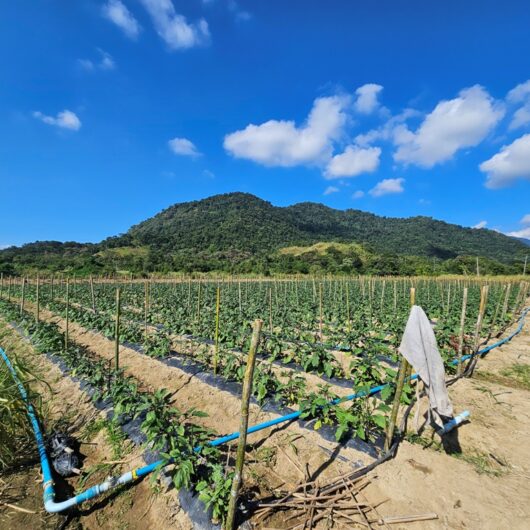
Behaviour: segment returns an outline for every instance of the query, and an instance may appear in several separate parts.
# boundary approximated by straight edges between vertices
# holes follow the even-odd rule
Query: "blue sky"
[[[0,214],[0,247],[37,240],[97,241],[119,233],[171,204],[231,191],[248,191],[281,206],[303,201],[318,201],[337,208],[357,208],[388,216],[426,215],[467,226],[481,226],[530,237],[530,12],[527,2],[478,0],[434,2],[407,0],[352,1],[138,0],[19,0],[4,3],[0,20],[0,181],[3,199]]]

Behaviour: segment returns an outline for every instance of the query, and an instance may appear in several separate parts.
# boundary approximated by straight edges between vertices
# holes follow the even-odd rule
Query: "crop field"
[[[289,280],[129,280],[47,278],[17,279],[3,278],[0,293],[0,312],[4,320],[14,324],[30,338],[36,350],[61,361],[65,373],[91,386],[93,400],[111,402],[114,416],[138,420],[144,446],[172,465],[168,473],[175,487],[197,493],[217,523],[225,520],[233,475],[234,457],[228,445],[210,446],[209,440],[238,430],[237,415],[254,320],[263,320],[252,387],[251,424],[300,409],[301,419],[274,433],[265,431],[250,438],[249,480],[242,495],[249,508],[276,494],[280,483],[291,484],[323,467],[331,475],[339,471],[329,455],[342,446],[349,460],[356,457],[367,463],[381,455],[389,421],[399,363],[398,349],[412,303],[422,306],[431,320],[447,374],[456,374],[455,358],[475,352],[491,339],[501,335],[520,316],[529,290],[525,281],[465,279],[397,278],[368,278]],[[405,383],[401,403],[409,404],[414,394],[414,383]],[[300,469],[293,456],[305,455],[313,470]],[[340,400],[354,393],[362,396],[357,400]],[[384,388],[372,394],[369,389],[380,385]]]

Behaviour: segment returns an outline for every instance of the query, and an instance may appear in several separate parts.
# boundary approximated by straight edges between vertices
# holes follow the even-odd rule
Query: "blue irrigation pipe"
[[[99,485],[94,486],[75,496],[61,502],[55,502],[55,494],[50,466],[46,451],[45,444],[34,409],[29,400],[26,391],[15,370],[4,350],[0,347],[0,353],[18,387],[20,394],[26,405],[28,414],[37,443],[40,459],[43,478],[43,499],[46,512],[57,513],[92,499],[109,490],[128,483],[145,476],[162,467],[171,463],[166,461],[160,460],[148,465],[127,472],[118,477],[111,477]],[[524,324],[524,320],[530,308],[526,308],[521,314],[518,326],[515,331],[508,336],[485,348],[472,354],[465,355],[460,359],[455,359],[449,364],[456,365],[478,355],[484,355],[490,351],[504,344],[520,333]],[[303,411],[299,410],[283,416],[249,427],[247,434],[251,434],[300,417]],[[376,394],[389,385],[388,383],[330,401],[332,405]],[[211,440],[207,445],[215,447],[222,445],[239,438],[240,432],[235,432],[228,435]],[[408,380],[414,380],[418,378],[418,374],[412,374]],[[203,446],[196,446],[193,451],[200,452]]]

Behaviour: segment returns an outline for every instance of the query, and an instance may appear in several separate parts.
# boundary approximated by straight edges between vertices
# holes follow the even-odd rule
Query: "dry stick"
[[[481,296],[479,310],[476,327],[474,345],[474,353],[478,350],[480,338],[480,334],[482,327],[483,320],[488,296],[488,286],[484,285],[481,289]]]
[[[504,300],[501,318],[501,321],[504,322],[504,321],[508,307],[509,298],[512,285],[510,282],[507,287],[507,288]]]
[[[215,344],[213,364],[214,375],[217,375],[218,356],[219,350],[219,326],[220,304],[220,289],[221,288],[217,287],[216,300],[216,309],[215,332]]]
[[[147,340],[148,332],[148,283],[147,280],[144,284],[144,342],[148,341]]]
[[[463,291],[463,298],[461,315],[460,326],[459,344],[458,349],[457,357],[458,361],[457,370],[457,375],[461,375],[463,370],[463,366],[461,362],[464,344],[464,330],[466,315],[467,304],[468,294],[468,289],[466,286]]]
[[[39,323],[40,311],[40,279],[38,275],[37,277],[36,290],[36,321],[37,325]]]
[[[69,331],[69,280],[67,277],[66,282],[66,304],[65,325],[64,346],[65,351],[67,351],[68,347]]]
[[[115,329],[115,369],[118,370],[119,368],[119,357],[120,321],[121,298],[121,294],[120,287],[116,287],[116,306]]]
[[[201,293],[201,280],[199,280],[198,286],[197,305],[197,322],[201,321],[200,320],[200,311]]]
[[[320,313],[319,328],[320,341],[323,341],[323,313],[322,292],[322,283],[319,283],[319,309]]]
[[[528,255],[526,255],[525,258],[523,270],[523,276],[527,275],[526,274],[526,270],[527,266]]]
[[[347,282],[346,285],[346,301],[347,317],[348,331],[351,331],[350,309],[349,300],[349,287]]]
[[[22,281],[22,291],[21,296],[20,311],[20,315],[22,315],[24,309],[25,299],[25,290],[26,278],[24,277]]]
[[[250,348],[247,360],[247,365],[243,385],[239,438],[236,456],[236,467],[231,489],[229,505],[226,523],[226,528],[229,530],[235,529],[235,518],[238,495],[242,480],[242,474],[245,456],[247,431],[248,427],[249,405],[257,350],[263,321],[261,320],[255,320],[253,326],[253,331]]]
[[[94,290],[93,278],[91,274],[90,279],[90,287],[92,304],[92,308],[94,313],[96,313],[95,293]]]
[[[403,356],[400,366],[397,377],[396,390],[393,402],[391,416],[386,435],[385,443],[384,447],[386,452],[389,450],[392,443],[393,436],[399,410],[400,402],[406,375],[409,370],[409,364]],[[415,287],[410,287],[410,305],[413,306],[415,302]]]
[[[3,295],[4,278],[4,274],[2,273],[0,273],[0,297],[4,296]]]
[[[273,328],[272,309],[272,289],[270,286],[268,291],[269,299],[269,328],[271,334],[273,332]]]

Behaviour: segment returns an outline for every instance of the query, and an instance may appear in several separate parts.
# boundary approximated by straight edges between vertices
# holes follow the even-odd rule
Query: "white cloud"
[[[482,229],[486,227],[487,225],[487,221],[483,220],[481,221],[472,227],[472,228],[477,229]]]
[[[369,114],[375,111],[379,107],[378,94],[384,89],[381,85],[370,83],[358,88],[355,93],[357,96],[354,106],[356,111],[362,114]]]
[[[332,142],[338,139],[342,132],[347,118],[345,111],[350,99],[343,96],[320,97],[314,101],[313,107],[305,123],[298,127],[293,120],[270,120],[259,125],[250,124],[244,129],[226,135],[224,139],[224,148],[235,157],[247,159],[268,166],[278,166],[289,167],[299,165],[311,165],[325,163],[332,156]]]
[[[523,217],[520,221],[521,224],[526,225],[530,225],[530,214],[527,214],[523,216]]]
[[[372,147],[364,148],[356,146],[348,146],[343,153],[333,156],[327,166],[325,173],[326,178],[331,179],[356,176],[360,174],[374,172],[379,166],[379,162],[381,149],[377,147]]]
[[[518,85],[507,93],[507,100],[512,103],[520,103],[526,101],[529,96],[530,98],[530,80],[527,81]]]
[[[229,10],[233,13],[236,20],[239,21],[247,21],[251,19],[252,15],[248,12],[240,8],[238,4],[235,0],[229,0],[227,5]]]
[[[326,195],[328,195],[339,192],[339,188],[334,186],[328,186],[325,190],[323,194]]]
[[[178,137],[168,141],[168,145],[172,152],[178,155],[185,156],[189,156],[194,158],[202,155],[197,149],[195,145],[189,140],[185,138],[178,138]]]
[[[103,16],[114,23],[116,25],[131,39],[136,39],[140,33],[141,27],[135,18],[125,5],[119,0],[108,0],[102,9]]]
[[[8,244],[0,244],[0,250],[3,250],[9,248],[14,245]]]
[[[202,173],[203,175],[204,176],[212,179],[215,178],[215,174],[211,171],[207,169],[204,169]]]
[[[480,170],[487,174],[486,187],[494,189],[508,186],[518,179],[525,179],[530,180],[530,134],[525,134],[510,144],[502,147],[500,151],[488,160],[480,164]]]
[[[518,231],[508,232],[507,235],[514,237],[528,239],[530,239],[530,227],[526,227]]]
[[[81,122],[75,113],[66,109],[58,113],[56,117],[46,115],[39,111],[34,112],[33,116],[47,124],[56,126],[62,128],[78,131],[81,127]]]
[[[461,91],[457,97],[451,100],[441,101],[425,119],[415,132],[410,131],[406,125],[402,125],[394,131],[394,141],[398,147],[394,155],[395,161],[431,168],[436,164],[451,159],[457,151],[463,148],[475,146],[483,140],[504,115],[504,106],[495,100],[479,84]]]
[[[171,0],[140,0],[143,5],[151,17],[156,31],[171,49],[184,49],[207,43],[210,36],[208,25],[206,21],[202,18],[196,23],[188,23],[183,15],[177,13]]]
[[[357,135],[355,139],[355,143],[362,146],[366,146],[378,141],[386,141],[393,140],[395,135],[399,133],[400,130],[399,125],[403,124],[407,119],[418,117],[423,115],[418,111],[410,108],[407,108],[399,114],[390,118],[380,127],[361,134]]]
[[[404,192],[403,184],[405,180],[404,178],[398,178],[394,179],[385,179],[379,182],[369,193],[374,197],[379,197],[390,194],[398,194]]]
[[[364,197],[365,194],[364,191],[360,190],[358,190],[354,192],[352,196],[353,199],[359,199],[363,197]]]
[[[507,101],[512,104],[522,104],[522,106],[515,111],[508,129],[512,130],[526,125],[530,123],[530,80],[527,81],[518,85],[507,94]]]
[[[94,61],[89,59],[79,59],[78,62],[83,69],[87,71],[104,70],[113,70],[115,67],[115,62],[111,55],[103,50],[98,48],[98,51],[101,57],[98,61]]]

